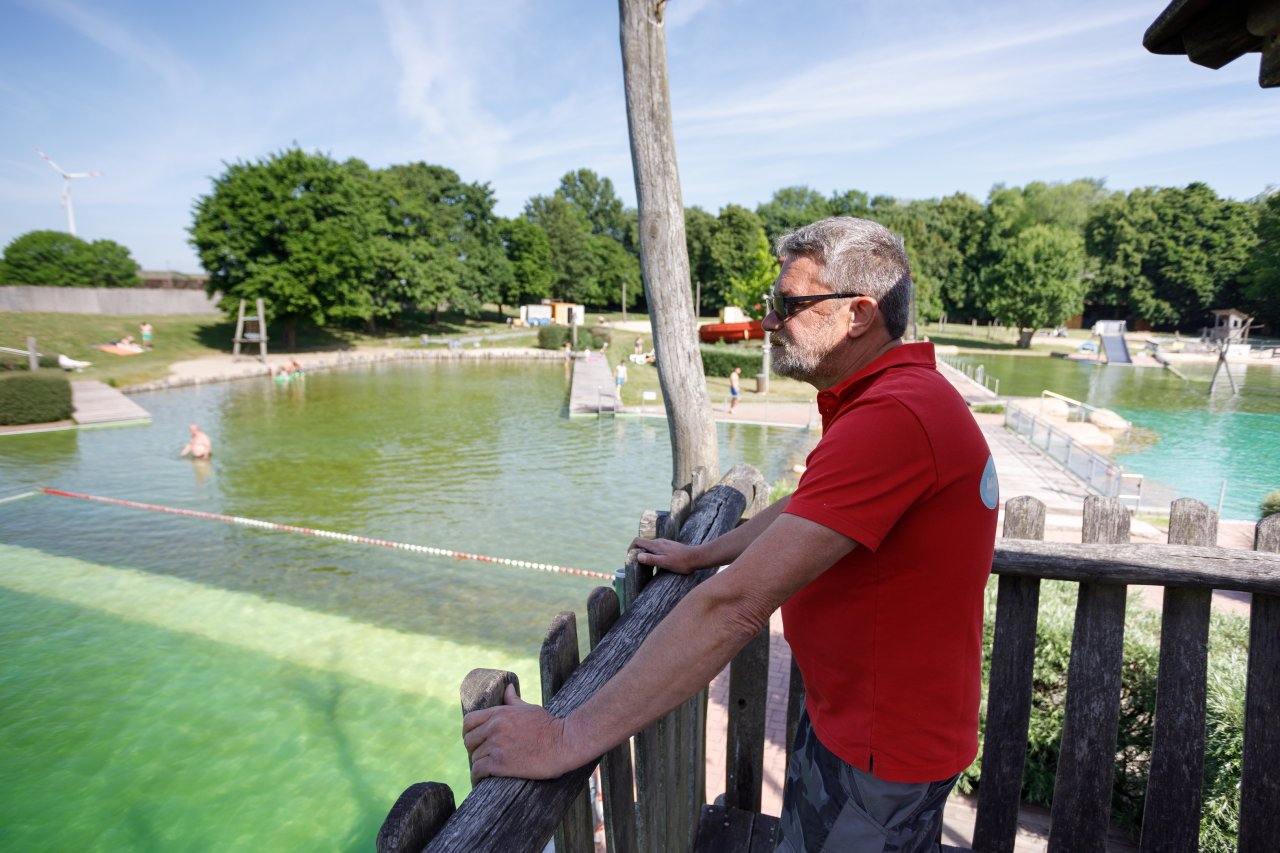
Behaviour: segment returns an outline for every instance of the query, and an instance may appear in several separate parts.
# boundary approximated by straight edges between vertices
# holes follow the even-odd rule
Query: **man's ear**
[[[855,338],[860,337],[868,332],[874,325],[878,312],[878,305],[875,300],[865,297],[858,297],[850,300],[848,324],[846,333],[848,337]]]

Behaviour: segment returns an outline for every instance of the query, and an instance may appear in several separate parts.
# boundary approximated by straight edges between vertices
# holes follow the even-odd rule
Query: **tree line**
[[[714,214],[695,206],[684,210],[694,302],[705,315],[731,304],[755,313],[778,271],[770,241],[788,230],[830,215],[851,215],[879,221],[902,236],[914,265],[917,318],[1000,323],[1021,330],[1024,346],[1036,329],[1060,325],[1071,317],[1144,321],[1154,328],[1197,332],[1214,308],[1233,307],[1254,315],[1274,336],[1280,328],[1280,191],[1242,202],[1220,197],[1206,184],[1110,192],[1099,179],[993,187],[985,202],[961,193],[939,199],[905,200],[850,190],[824,194],[805,186],[781,188],[754,209],[730,203]],[[249,162],[231,163],[194,205],[191,240],[215,290],[229,305],[262,296],[290,332],[297,322],[394,327],[404,316],[452,310],[475,316],[483,305],[513,306],[550,297],[578,302],[599,310],[645,307],[640,271],[638,213],[622,204],[611,180],[585,168],[567,173],[552,192],[528,199],[521,214],[509,219],[496,214],[489,184],[464,182],[452,169],[422,162],[376,169],[355,158],[341,163],[323,154],[291,149]],[[121,285],[131,283],[127,249],[98,240],[101,262],[57,232],[31,232],[6,248],[0,278],[9,283]],[[62,274],[47,271],[62,261]]]

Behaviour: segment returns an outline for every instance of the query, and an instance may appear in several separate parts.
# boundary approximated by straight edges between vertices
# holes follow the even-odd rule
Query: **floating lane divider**
[[[218,521],[284,532],[308,535],[348,542],[468,560],[484,562],[554,573],[587,577],[613,581],[614,575],[589,570],[528,561],[469,553],[304,527],[195,510],[169,507],[116,498],[92,495],[51,488],[42,488],[40,492],[50,495]]]
[[[39,490],[27,492],[2,498],[0,498],[0,503],[4,503],[18,500],[33,496],[40,494]]]

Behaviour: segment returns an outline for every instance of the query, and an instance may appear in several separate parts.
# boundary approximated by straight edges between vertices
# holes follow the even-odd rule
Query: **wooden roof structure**
[[[1142,45],[1152,53],[1168,55],[1185,55],[1194,63],[1214,69],[1222,67],[1247,53],[1261,53],[1259,85],[1264,88],[1280,86],[1280,0],[1173,0],[1146,31]]]

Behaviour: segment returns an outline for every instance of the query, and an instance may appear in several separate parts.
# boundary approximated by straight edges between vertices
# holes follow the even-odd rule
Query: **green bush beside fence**
[[[1243,740],[1244,690],[1247,664],[1248,622],[1242,618],[1214,613],[1211,620],[1207,700],[1207,730],[1200,846],[1201,851],[1235,851],[1239,817],[1239,785]],[[1136,834],[1141,824],[1150,758],[1158,668],[1160,613],[1130,598],[1126,620],[1120,718],[1111,816],[1117,825]],[[1078,585],[1066,582],[1042,582],[1033,679],[1033,695],[1022,800],[1047,806],[1051,803],[1059,756],[1071,642]],[[994,577],[988,587],[984,645],[984,697],[987,693],[997,581]],[[979,782],[981,757],[963,775],[958,787],[967,793]]]
[[[12,373],[0,376],[0,425],[17,425],[52,422],[69,419],[73,412],[70,381],[62,376],[25,373]]]

